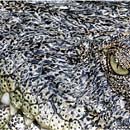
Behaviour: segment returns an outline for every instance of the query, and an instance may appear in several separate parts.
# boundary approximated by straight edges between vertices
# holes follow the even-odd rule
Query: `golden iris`
[[[113,55],[111,55],[110,58],[110,64],[112,69],[116,74],[121,75],[127,75],[129,72],[129,70],[125,68],[122,67]]]

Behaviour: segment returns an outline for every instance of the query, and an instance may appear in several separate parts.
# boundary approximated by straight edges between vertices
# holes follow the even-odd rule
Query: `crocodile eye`
[[[110,57],[110,64],[112,69],[116,74],[121,75],[125,75],[129,74],[129,70],[125,68],[122,67],[118,61],[118,59],[116,59],[112,54]]]

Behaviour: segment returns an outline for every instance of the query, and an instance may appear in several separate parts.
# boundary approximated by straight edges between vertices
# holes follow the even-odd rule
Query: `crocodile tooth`
[[[10,114],[11,116],[16,114],[18,109],[16,109],[11,103],[10,106]]]
[[[24,121],[27,126],[30,126],[32,124],[33,120],[29,118],[25,117],[24,116]]]
[[[1,98],[1,103],[6,104],[4,105],[9,105],[10,104],[10,100],[9,93],[6,92],[6,94],[5,92]]]

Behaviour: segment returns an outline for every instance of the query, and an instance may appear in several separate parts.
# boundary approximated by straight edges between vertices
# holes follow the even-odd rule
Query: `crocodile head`
[[[129,3],[92,2],[71,2],[70,5],[66,4],[60,4],[36,2],[32,3],[28,2],[0,2],[0,97],[1,101],[0,108],[0,128],[7,130],[19,129],[20,130],[41,130],[45,129],[50,130],[87,130],[110,129],[120,126],[130,126],[130,103],[129,99],[130,95],[130,44],[129,35],[123,35],[129,32],[130,27],[129,20]]]

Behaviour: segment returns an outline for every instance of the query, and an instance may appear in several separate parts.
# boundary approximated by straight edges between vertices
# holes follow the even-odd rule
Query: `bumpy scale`
[[[56,4],[52,2],[51,4],[36,2],[29,2],[1,1],[0,4],[0,102],[0,129],[5,130],[59,130],[91,130],[108,129],[112,130],[119,126],[130,126],[130,40],[129,35],[130,23],[129,19],[130,15],[129,3],[125,2],[112,3],[108,2],[75,2]]]

